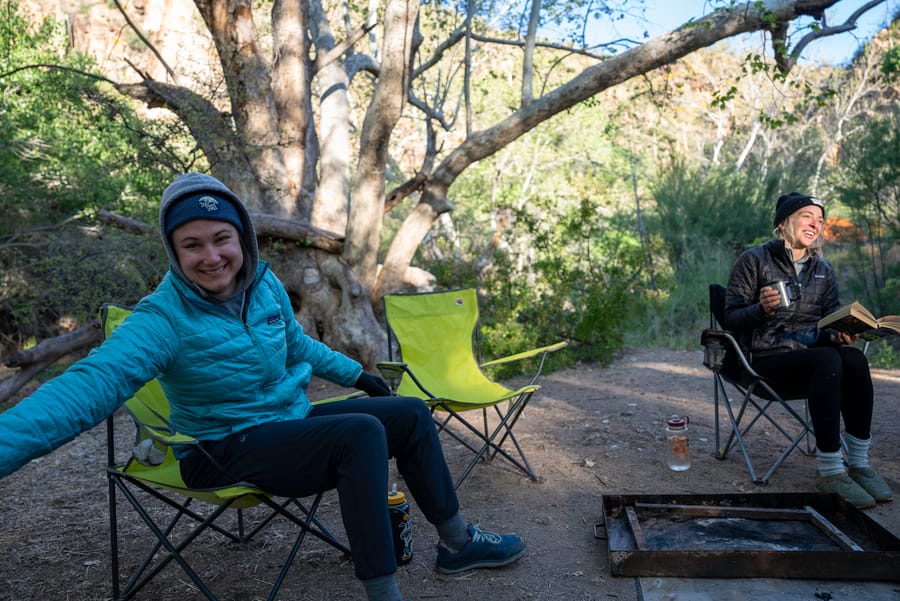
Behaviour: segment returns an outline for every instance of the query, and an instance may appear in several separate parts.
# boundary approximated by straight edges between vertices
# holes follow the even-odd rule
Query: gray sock
[[[818,473],[822,476],[836,475],[845,472],[843,463],[842,454],[840,450],[832,452],[824,452],[818,449],[816,452],[818,469]]]
[[[864,468],[869,467],[869,463],[868,459],[871,442],[871,436],[865,440],[857,438],[845,432],[843,437],[847,447],[847,459],[848,463],[851,468]]]
[[[402,601],[402,597],[394,574],[385,576],[378,577],[361,581],[366,591],[368,601]]]
[[[458,511],[452,518],[441,524],[435,525],[442,545],[452,552],[457,552],[462,549],[469,540],[468,525]]]

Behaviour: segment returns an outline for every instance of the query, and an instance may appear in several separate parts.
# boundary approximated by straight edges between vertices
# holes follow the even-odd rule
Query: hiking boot
[[[499,534],[480,529],[480,524],[468,526],[469,540],[457,553],[452,552],[441,545],[438,546],[436,569],[441,574],[453,574],[476,568],[489,568],[505,566],[517,560],[524,554],[525,546],[521,538],[515,534]]]
[[[852,479],[878,502],[887,502],[893,500],[892,492],[884,479],[879,475],[870,467],[862,468],[850,468],[847,475]]]
[[[849,503],[860,509],[875,507],[876,503],[875,498],[871,495],[845,473],[835,474],[836,475],[822,476],[817,473],[815,487],[819,492],[828,493],[836,493]]]

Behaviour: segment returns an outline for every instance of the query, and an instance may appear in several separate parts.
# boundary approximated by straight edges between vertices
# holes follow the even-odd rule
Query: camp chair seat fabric
[[[349,557],[350,551],[315,516],[324,491],[305,503],[299,499],[287,498],[276,500],[269,494],[247,483],[238,482],[215,489],[194,489],[184,483],[171,445],[197,445],[197,452],[204,452],[195,439],[176,431],[168,420],[170,407],[158,381],[152,380],[123,405],[137,428],[136,443],[150,440],[156,449],[166,451],[160,463],[156,465],[141,463],[133,455],[122,461],[116,459],[115,415],[107,419],[109,511],[113,598],[119,600],[130,599],[174,560],[206,598],[213,600],[217,598],[187,560],[184,552],[202,532],[213,531],[234,542],[245,544],[277,517],[287,519],[298,527],[298,534],[269,593],[268,600],[275,598],[307,533],[312,534]],[[123,587],[120,582],[119,521],[117,498],[120,494],[154,536],[144,557]],[[129,307],[107,304],[100,310],[104,335],[108,336],[132,311]],[[244,511],[258,505],[267,510],[248,533],[245,529]],[[219,525],[219,518],[230,509],[236,510],[237,528],[227,528]],[[179,529],[179,540],[174,540],[176,525],[183,522],[194,525],[186,533]],[[193,511],[193,501],[211,504],[214,510]],[[160,512],[156,505],[169,508],[168,516],[158,519]],[[148,501],[154,503],[154,512],[145,506]],[[346,397],[321,401],[332,402]]]
[[[548,354],[567,346],[564,342],[533,349],[488,362],[479,362],[477,345],[479,311],[476,292],[473,288],[426,293],[386,295],[383,300],[389,332],[388,341],[389,361],[381,362],[378,366],[396,394],[420,398],[431,408],[438,428],[468,448],[475,455],[454,484],[458,488],[480,460],[488,461],[499,455],[527,477],[537,480],[537,476],[513,432],[515,425],[533,394],[541,388],[536,384]],[[482,368],[537,357],[539,363],[529,383],[513,390],[487,377]],[[481,419],[474,423],[466,417],[467,413],[479,410]],[[463,434],[456,433],[450,426],[452,422],[463,427]],[[497,419],[488,419],[491,408]],[[512,448],[503,448],[507,441]]]
[[[809,455],[815,453],[815,442],[806,399],[781,394],[763,377],[756,372],[741,348],[735,336],[724,327],[725,287],[713,283],[709,286],[710,304],[710,327],[702,331],[700,343],[704,348],[704,365],[713,372],[715,412],[716,458],[724,460],[735,446],[739,448],[752,481],[757,484],[767,484],[775,472],[795,449]],[[761,430],[760,424],[770,424],[779,436],[775,440],[783,440],[785,445],[764,470],[757,466],[762,460],[752,452],[750,435],[753,430]],[[793,407],[791,402],[802,404],[802,414]],[[724,409],[727,421],[720,419],[720,409]],[[729,430],[727,438],[722,442],[725,429]],[[728,392],[729,388],[736,393],[733,398]]]

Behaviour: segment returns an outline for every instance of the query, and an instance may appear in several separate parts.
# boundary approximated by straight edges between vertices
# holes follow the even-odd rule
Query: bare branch
[[[132,30],[145,45],[157,58],[173,81],[177,81],[177,77],[174,71],[170,68],[161,55],[143,34],[130,18],[118,0],[114,0],[114,3],[128,25]]]
[[[147,234],[153,232],[155,228],[149,224],[117,214],[107,210],[99,210],[98,217],[101,223],[114,226],[129,232],[136,234]]]
[[[267,214],[255,213],[251,214],[258,236],[270,235],[298,242],[305,246],[316,248],[335,254],[341,254],[343,250],[343,237],[337,234],[318,229],[309,224],[294,220],[284,219]]]
[[[25,367],[41,362],[51,363],[63,356],[98,342],[100,338],[99,319],[95,317],[76,330],[56,337],[44,340],[32,348],[16,351],[5,360],[6,367]]]
[[[105,82],[115,86],[118,85],[118,83],[103,76],[78,69],[66,66],[44,63],[34,63],[32,64],[24,65],[0,74],[0,79],[11,76],[19,72],[31,69],[46,69],[55,70],[73,73],[92,79]]]
[[[356,43],[371,31],[378,24],[378,20],[362,25],[341,43],[336,46],[323,55],[317,55],[312,70],[311,76],[313,77],[323,68],[340,57],[356,44]]]
[[[268,214],[258,213],[250,213],[258,236],[273,236],[299,242],[305,246],[321,249],[331,253],[340,254],[343,248],[343,239],[340,235],[322,230],[304,222],[279,218]],[[117,214],[111,211],[101,210],[98,215],[102,222],[137,234],[146,234],[154,231],[155,227],[149,224]]]
[[[824,13],[821,14],[822,27],[807,34],[795,45],[790,54],[790,58],[786,65],[787,69],[781,69],[786,72],[796,63],[806,46],[812,42],[821,38],[847,32],[856,29],[858,19],[865,13],[879,5],[884,3],[885,0],[870,0],[851,14],[844,23],[834,26],[828,26],[825,20]]]

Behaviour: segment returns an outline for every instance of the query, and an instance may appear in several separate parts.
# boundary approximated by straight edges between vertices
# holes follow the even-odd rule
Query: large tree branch
[[[374,303],[386,291],[399,289],[405,269],[435,218],[453,208],[446,195],[450,185],[468,166],[495,153],[543,122],[601,92],[636,77],[677,61],[693,52],[742,33],[770,29],[773,23],[788,22],[802,15],[818,16],[839,0],[770,0],[766,2],[749,2],[718,10],[706,16],[588,68],[564,84],[528,104],[493,126],[472,134],[443,160],[425,186],[419,204],[402,225],[388,250],[375,290]],[[866,4],[867,11],[885,0],[875,0]]]
[[[786,72],[794,66],[808,44],[822,38],[854,30],[860,17],[865,13],[883,3],[885,0],[870,0],[853,12],[842,24],[834,26],[828,26],[823,13],[820,19],[823,26],[808,33],[800,39],[790,52],[789,59],[783,65],[779,65],[782,71]]]
[[[90,348],[99,343],[102,337],[100,332],[98,319],[94,318],[78,329],[60,336],[42,341],[33,348],[17,351],[8,357],[5,362],[6,367],[20,368],[15,374],[0,383],[0,403],[8,401],[26,384],[44,369],[65,355]]]
[[[270,236],[298,242],[304,246],[320,249],[335,254],[341,254],[343,247],[343,239],[340,235],[322,230],[311,225],[300,221],[284,219],[267,214],[257,213],[251,213],[257,236]],[[136,234],[147,234],[155,231],[155,226],[102,209],[98,214],[100,221]]]
[[[771,0],[763,3],[751,2],[722,9],[582,71],[579,75],[514,113],[490,128],[476,132],[448,155],[435,172],[435,177],[447,186],[469,165],[494,153],[543,122],[601,92],[645,73],[675,62],[693,52],[742,33],[768,29],[773,22],[788,21],[802,15],[816,14],[835,4],[839,0]],[[873,6],[886,0],[874,0]]]
[[[418,12],[418,3],[401,0],[389,0],[385,10],[384,20],[383,63],[361,131],[360,150],[350,208],[344,257],[352,268],[366,280],[362,283],[369,289],[374,285],[380,240],[386,168],[391,134],[402,114],[409,84],[413,39]]]

